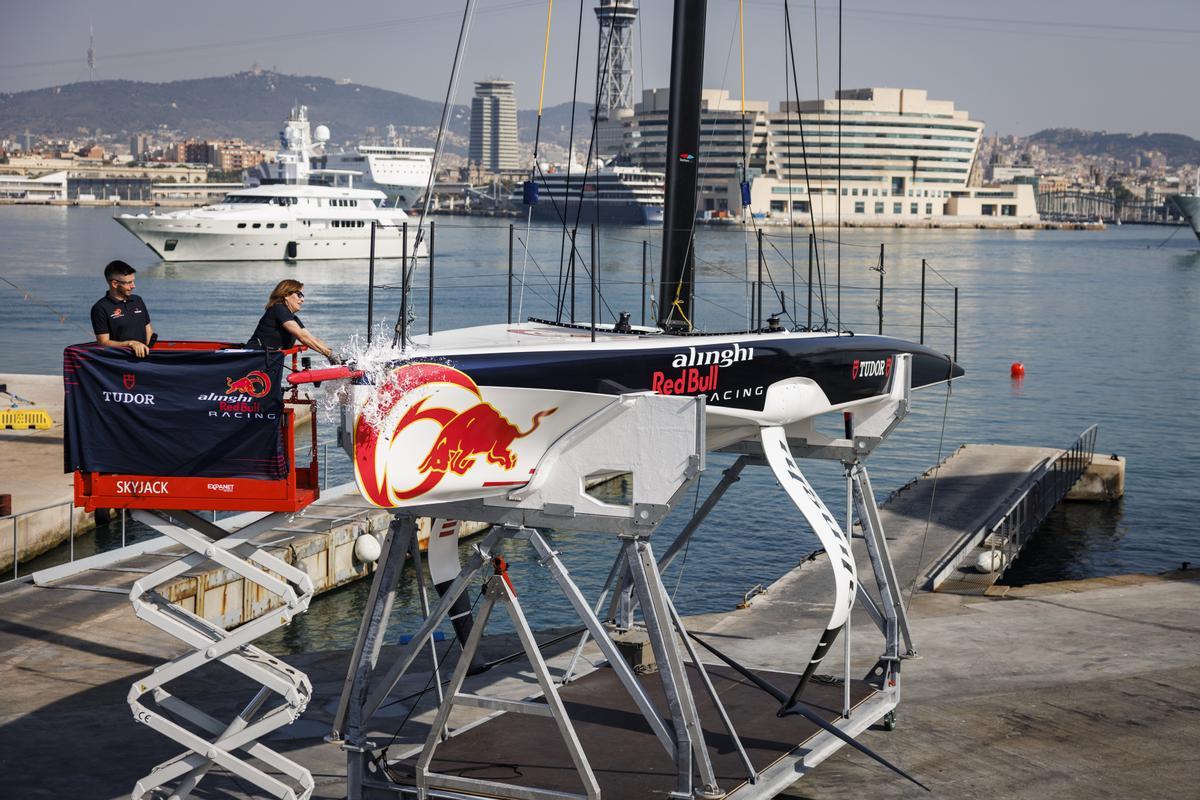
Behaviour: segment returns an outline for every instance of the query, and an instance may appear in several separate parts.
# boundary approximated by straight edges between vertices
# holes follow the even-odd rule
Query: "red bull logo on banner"
[[[524,429],[483,398],[481,390],[467,374],[443,364],[412,362],[393,371],[385,385],[379,387],[371,402],[356,416],[354,435],[354,454],[356,473],[361,493],[374,504],[387,508],[428,493],[450,475],[465,476],[478,465],[490,465],[493,471],[516,471],[520,460],[513,444],[537,430],[543,418],[557,411],[557,407],[535,411]],[[495,482],[519,484],[525,480]]]
[[[257,398],[266,396],[271,390],[271,378],[264,372],[255,370],[236,380],[226,377],[228,395],[242,394]]]

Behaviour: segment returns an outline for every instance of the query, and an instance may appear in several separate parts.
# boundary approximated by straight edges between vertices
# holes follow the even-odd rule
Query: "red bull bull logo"
[[[259,370],[255,370],[236,380],[226,377],[228,395],[242,394],[257,398],[267,395],[271,389],[271,380],[267,374]]]
[[[466,373],[442,364],[413,363],[395,370],[373,400],[370,417],[384,421],[390,413],[421,390],[440,384],[460,387],[474,402],[461,410],[427,404],[429,396],[421,397],[406,410],[385,438],[376,424],[371,424],[366,414],[360,413],[355,424],[355,465],[360,489],[370,502],[386,507],[427,494],[449,474],[466,475],[480,460],[506,471],[516,469],[519,457],[513,450],[513,442],[534,433],[543,418],[555,412],[557,408],[544,409],[533,414],[528,426],[524,431],[492,404],[485,401],[478,387]],[[410,428],[432,424],[437,430],[433,442],[415,469],[417,480],[411,486],[397,488],[390,485],[386,456],[380,469],[381,449]]]

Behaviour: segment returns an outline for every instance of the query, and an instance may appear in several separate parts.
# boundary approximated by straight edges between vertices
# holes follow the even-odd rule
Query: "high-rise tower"
[[[599,25],[600,43],[597,68],[598,103],[594,113],[597,130],[596,153],[603,156],[613,155],[622,148],[622,122],[633,114],[634,103],[632,30],[638,11],[633,0],[599,0],[599,5],[594,9]]]
[[[515,94],[515,84],[512,80],[490,79],[475,82],[475,95],[472,101],[469,149],[469,162],[476,171],[495,173],[517,170],[521,167],[518,140],[517,113]]]

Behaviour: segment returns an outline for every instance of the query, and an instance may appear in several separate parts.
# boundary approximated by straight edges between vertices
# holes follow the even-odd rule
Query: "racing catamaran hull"
[[[896,355],[912,353],[912,386],[918,388],[944,382],[964,373],[949,357],[924,346],[889,337],[817,332],[779,332],[694,336],[642,331],[621,334],[605,328],[592,343],[590,331],[535,321],[521,324],[480,326],[415,338],[408,355],[355,382],[342,425],[354,435],[342,438],[355,462],[358,485],[366,499],[382,507],[437,503],[503,494],[524,485],[541,457],[559,437],[621,395],[640,393],[703,396],[706,403],[706,442],[711,451],[759,437],[761,428],[793,426],[820,415],[872,404],[890,392]]]

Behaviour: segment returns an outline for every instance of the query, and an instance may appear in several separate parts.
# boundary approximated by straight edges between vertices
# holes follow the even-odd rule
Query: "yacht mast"
[[[692,328],[694,257],[692,246],[696,210],[706,9],[706,0],[675,0],[673,27],[666,162],[664,220],[658,325],[667,330],[686,330]]]

